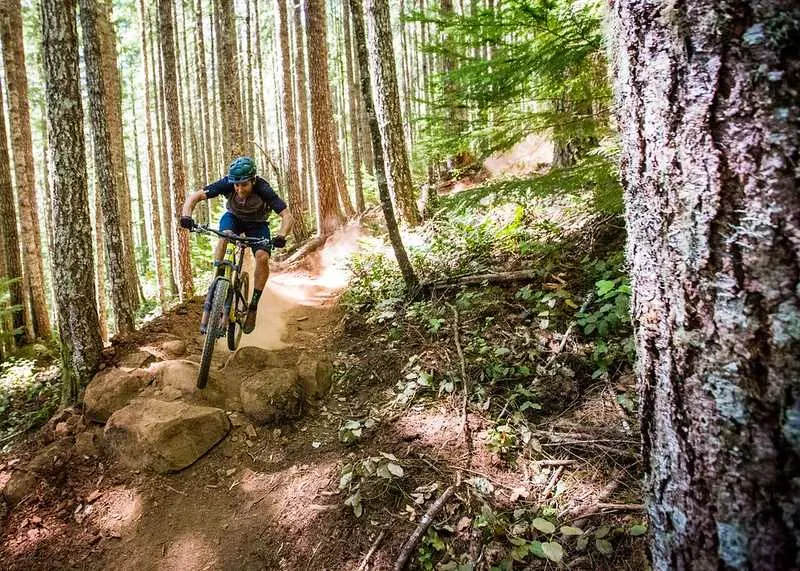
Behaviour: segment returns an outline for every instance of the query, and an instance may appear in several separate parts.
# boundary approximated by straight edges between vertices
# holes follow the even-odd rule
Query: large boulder
[[[316,399],[320,398],[326,394],[330,388],[332,380],[333,368],[332,363],[328,360],[323,359],[318,360],[303,356],[300,359],[297,365],[297,371],[299,379],[299,386],[302,396],[306,399]]]
[[[180,398],[193,404],[209,405],[229,409],[237,403],[231,401],[238,401],[238,384],[234,391],[226,390],[225,383],[220,380],[217,372],[210,374],[209,383],[204,389],[198,389],[196,385],[199,368],[197,363],[186,360],[170,360],[154,364],[149,369],[157,376],[152,388],[140,396],[150,398],[155,398],[159,400],[174,400]]]
[[[132,369],[145,368],[155,361],[156,357],[152,354],[145,351],[138,350],[128,353],[119,359],[119,367],[125,369]]]
[[[227,361],[223,370],[227,376],[244,378],[250,376],[256,371],[273,368],[292,368],[298,363],[299,354],[296,349],[291,348],[269,351],[253,346],[239,348]]]
[[[286,419],[298,416],[300,412],[301,404],[299,396],[297,370],[293,369],[270,369],[251,376],[242,382],[240,392],[241,403],[244,413],[258,424],[279,423]]]
[[[166,402],[153,399],[137,399],[124,408],[114,413],[106,424],[105,433],[107,442],[125,464],[134,469],[148,468],[161,473],[178,471],[189,466],[225,437],[231,426],[225,411],[215,408],[190,405],[182,402]]]
[[[111,368],[100,372],[92,380],[87,387],[84,396],[84,413],[88,419],[102,423],[106,422],[113,413],[127,405],[146,386],[152,381],[152,374],[144,370],[124,370],[120,368]]]

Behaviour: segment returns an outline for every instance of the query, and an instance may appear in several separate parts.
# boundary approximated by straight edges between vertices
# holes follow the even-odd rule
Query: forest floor
[[[78,411],[62,413],[31,438],[0,457],[0,488],[16,467],[29,463],[45,445],[63,441],[67,452],[55,469],[8,515],[1,513],[0,567],[7,569],[89,569],[184,570],[243,569],[330,570],[391,569],[402,547],[433,502],[450,487],[455,491],[411,556],[410,568],[466,571],[473,569],[647,569],[639,478],[641,469],[635,416],[625,398],[634,392],[629,366],[596,378],[578,362],[582,349],[539,324],[539,338],[531,342],[531,313],[520,306],[517,288],[486,288],[484,301],[471,292],[434,292],[423,321],[428,327],[397,323],[391,310],[380,319],[364,319],[339,302],[348,285],[353,255],[370,247],[369,235],[380,223],[375,213],[361,226],[350,225],[300,265],[273,274],[261,303],[256,331],[241,342],[277,352],[288,347],[334,359],[334,383],[328,395],[306,407],[301,418],[279,426],[255,427],[243,415],[229,414],[233,425],[227,437],[191,466],[171,475],[129,469],[107,455],[80,454],[73,445],[83,431],[102,437],[102,426],[85,422]],[[473,370],[474,343],[466,337],[479,329],[489,352],[499,356],[517,350],[509,336],[511,330],[548,353],[565,374],[552,374],[531,394],[521,386],[499,393],[499,386],[514,374],[505,368],[496,380],[477,374],[481,383],[467,408],[458,381],[436,371],[443,361],[453,371]],[[164,339],[184,341],[190,360],[199,360],[202,340],[197,331],[203,301],[199,298],[153,321],[107,355],[110,362]],[[222,367],[230,354],[219,347],[213,367]]]

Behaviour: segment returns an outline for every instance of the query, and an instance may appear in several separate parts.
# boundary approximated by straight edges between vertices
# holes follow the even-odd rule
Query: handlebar
[[[268,238],[254,238],[225,234],[204,225],[197,225],[189,231],[204,234],[212,234],[229,241],[236,243],[236,242],[249,245],[262,244],[270,244],[271,240]]]

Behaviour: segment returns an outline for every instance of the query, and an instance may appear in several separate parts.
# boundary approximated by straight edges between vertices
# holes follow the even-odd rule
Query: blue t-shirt
[[[206,186],[204,190],[207,198],[212,198],[219,195],[223,195],[228,199],[226,209],[241,220],[247,222],[260,222],[265,220],[270,209],[279,214],[286,208],[285,202],[276,194],[267,181],[260,177],[255,178],[253,190],[247,198],[243,201],[237,197],[233,183],[228,182],[227,177],[223,178]]]

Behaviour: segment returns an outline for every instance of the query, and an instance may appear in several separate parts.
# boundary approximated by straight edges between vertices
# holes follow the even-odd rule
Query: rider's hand
[[[191,230],[196,227],[196,223],[191,216],[181,216],[180,221],[180,227]]]
[[[285,247],[286,243],[286,238],[281,235],[277,235],[273,237],[272,241],[272,245],[277,248],[281,248]]]

